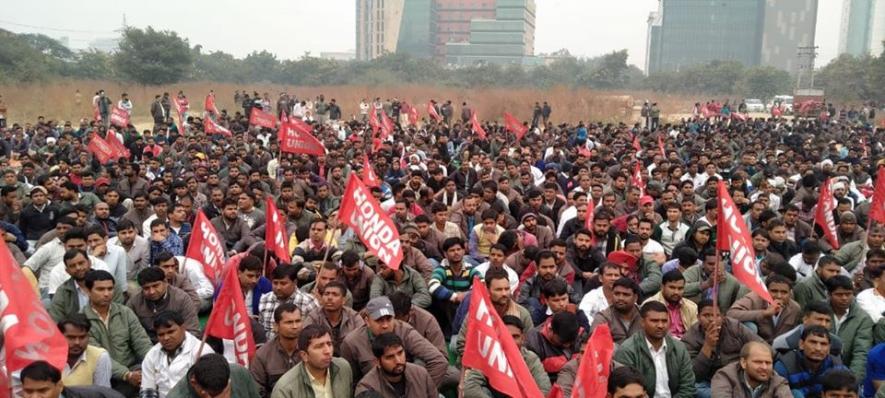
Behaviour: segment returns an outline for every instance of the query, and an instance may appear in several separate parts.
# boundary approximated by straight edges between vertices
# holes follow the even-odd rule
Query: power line
[[[45,30],[60,32],[76,33],[93,34],[112,34],[117,32],[111,31],[94,31],[84,30],[64,29],[51,27],[32,25],[24,24],[2,20],[0,20],[0,24],[4,24],[27,28]]]

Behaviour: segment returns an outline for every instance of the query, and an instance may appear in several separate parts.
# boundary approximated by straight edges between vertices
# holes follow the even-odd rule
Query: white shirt
[[[66,272],[66,268],[63,261],[54,266],[50,272],[47,289],[50,295],[54,295],[58,288],[68,280],[71,276]],[[93,256],[89,255],[88,258],[91,264],[91,270],[102,270],[110,272],[107,264],[103,261]]]
[[[665,251],[662,245],[653,239],[649,239],[643,248],[642,253],[644,258],[650,261],[654,261],[656,256],[665,255]]]
[[[802,253],[798,253],[789,259],[789,263],[796,271],[800,278],[803,278],[809,275],[815,270],[816,264],[809,264],[805,262],[803,258]]]
[[[40,289],[48,288],[50,278],[51,270],[57,263],[62,262],[65,251],[64,246],[58,237],[39,247],[34,254],[25,261],[24,265],[32,270],[34,274],[38,276],[38,285]]]
[[[601,286],[592,290],[584,295],[578,307],[582,311],[584,312],[588,320],[592,320],[594,315],[607,309],[610,305],[605,296],[603,288]]]
[[[211,299],[214,293],[214,284],[206,277],[202,268],[202,264],[198,261],[181,256],[176,256],[179,266],[179,273],[184,274],[194,287],[199,298],[204,299]]]
[[[670,221],[665,221],[658,225],[661,230],[660,244],[662,245],[667,253],[672,253],[672,251],[678,244],[684,240],[690,227],[684,223],[680,221],[677,222],[677,226],[675,231],[670,228]]]
[[[108,267],[108,271],[114,276],[116,289],[122,293],[127,289],[128,280],[127,277],[128,270],[130,267],[130,260],[126,252],[126,250],[119,246],[107,244],[107,252],[104,257],[99,258],[106,263]]]
[[[512,268],[505,264],[503,267],[507,274],[510,287],[511,294],[515,293],[519,281],[519,277],[516,272]],[[490,263],[487,261],[473,268],[480,274],[480,276],[484,278],[486,273],[490,267]]]
[[[559,237],[561,234],[565,224],[573,218],[577,217],[577,210],[575,206],[570,206],[563,210],[560,217],[560,221],[556,231],[556,237]]]
[[[885,298],[874,288],[869,288],[858,294],[856,299],[858,304],[870,317],[874,323],[876,323],[883,318],[883,312],[885,312]]]
[[[142,363],[142,381],[141,386],[142,390],[153,389],[157,391],[160,397],[165,397],[175,384],[186,375],[189,368],[196,362],[198,349],[201,341],[189,333],[185,331],[185,339],[176,355],[171,360],[159,343],[153,346],[146,355]],[[215,353],[208,345],[204,345],[200,356]]]
[[[669,379],[666,360],[666,348],[667,350],[666,340],[663,340],[662,344],[659,350],[656,352],[653,346],[646,338],[646,342],[655,366],[655,390],[653,398],[671,398],[671,394],[668,383]]]

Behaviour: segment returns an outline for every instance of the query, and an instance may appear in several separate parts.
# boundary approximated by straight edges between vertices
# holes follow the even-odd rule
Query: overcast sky
[[[141,1],[99,0],[7,1],[0,16],[0,28],[22,33],[42,33],[55,37],[67,36],[73,48],[84,48],[90,40],[114,36],[123,23],[124,14],[129,25],[174,30],[194,44],[202,44],[207,50],[220,50],[242,57],[252,51],[266,49],[281,58],[298,58],[308,50],[315,55],[325,51],[352,51],[355,47],[355,0],[276,0],[254,1],[224,0],[163,0]],[[642,67],[645,61],[646,21],[649,13],[657,8],[657,0],[630,0],[617,2],[602,0],[536,0],[537,8],[535,53],[550,52],[566,47],[575,56],[595,56],[626,48],[630,54],[628,62]],[[816,39],[819,49],[818,66],[823,65],[836,56],[842,0],[820,0]]]

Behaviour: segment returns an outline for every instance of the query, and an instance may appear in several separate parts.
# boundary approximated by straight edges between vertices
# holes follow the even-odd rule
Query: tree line
[[[266,50],[252,52],[242,59],[221,51],[209,52],[170,31],[130,28],[123,31],[118,50],[112,54],[95,50],[73,51],[48,36],[37,34],[17,34],[0,29],[0,83],[33,82],[62,78],[128,81],[146,85],[172,84],[183,81],[209,81],[239,83],[269,83],[303,86],[344,85],[351,84],[370,85],[423,84],[459,87],[522,87],[545,88],[563,86],[610,90],[649,90],[671,93],[706,94],[725,94],[767,99],[775,95],[793,92],[794,78],[785,71],[770,67],[746,67],[734,61],[715,61],[674,72],[663,72],[646,76],[635,66],[627,64],[627,51],[623,50],[588,59],[579,59],[566,54],[545,65],[527,68],[517,65],[480,64],[455,68],[442,65],[432,60],[412,57],[402,54],[391,54],[369,61],[335,61],[306,54],[297,60],[281,59]],[[885,102],[885,57],[885,53],[876,57],[843,55],[818,70],[816,85],[826,90],[828,98],[846,101],[870,100]]]

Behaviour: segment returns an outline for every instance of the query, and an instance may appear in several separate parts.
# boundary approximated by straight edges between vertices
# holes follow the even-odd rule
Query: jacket
[[[630,323],[626,324],[621,320],[618,314],[612,306],[605,310],[594,315],[590,328],[591,330],[595,330],[596,327],[604,323],[608,324],[610,329],[613,340],[616,344],[620,344],[626,339],[642,330],[641,323],[641,318],[639,314],[639,308],[635,307],[633,311]]]
[[[482,373],[474,369],[468,369],[464,377],[463,386],[464,397],[491,398],[505,398],[506,396],[496,391],[489,385],[488,380]],[[550,380],[542,365],[540,360],[536,354],[524,347],[520,347],[520,351],[525,362],[538,387],[545,396],[549,393],[551,386]],[[571,395],[563,395],[568,397]]]
[[[124,396],[120,393],[108,387],[94,386],[85,386],[67,387],[67,386],[63,388],[61,395],[67,398],[123,398]]]
[[[740,351],[746,343],[753,341],[762,342],[761,338],[737,320],[723,317],[718,344],[714,349],[712,359],[706,356],[701,352],[705,341],[705,333],[701,328],[700,321],[688,329],[682,340],[692,359],[692,365],[696,380],[702,382],[710,381],[716,371],[728,364],[737,361],[740,357]]]
[[[415,398],[437,398],[439,395],[436,386],[426,370],[421,366],[410,363],[406,363],[404,374],[405,382],[405,392],[404,397]],[[374,366],[357,384],[354,394],[357,395],[365,391],[374,391],[384,398],[401,398],[392,385],[385,380],[378,366]]]
[[[432,299],[425,281],[419,272],[405,265],[401,270],[404,274],[400,285],[395,282],[386,280],[379,275],[374,275],[371,284],[369,297],[372,298],[388,295],[397,291],[401,291],[411,296],[412,302],[415,305],[422,308],[427,308],[431,305]]]
[[[869,249],[865,240],[851,242],[841,246],[833,255],[843,266],[849,272],[853,271],[862,260],[864,260]]]
[[[340,346],[346,336],[352,331],[365,325],[364,319],[354,310],[345,306],[342,310],[341,318],[339,323],[338,328],[333,328],[329,322],[322,307],[316,309],[308,313],[304,318],[303,326],[314,324],[323,325],[330,328],[333,342],[334,352],[335,355],[340,355]]]
[[[238,252],[242,252],[255,242],[247,225],[241,218],[237,217],[235,221],[228,227],[223,216],[219,216],[212,219],[211,223],[218,233],[224,240],[226,251],[233,250]]]
[[[24,207],[20,213],[19,224],[21,232],[26,236],[27,240],[39,240],[42,235],[55,227],[56,220],[59,214],[58,208],[54,204],[46,203],[42,211],[38,210],[32,202]]]
[[[435,347],[408,324],[401,321],[396,321],[392,332],[396,334],[402,339],[408,360],[420,359],[437,386],[441,383],[446,374],[448,366],[447,358]],[[371,343],[372,335],[366,326],[362,326],[347,335],[341,345],[340,349],[341,357],[349,362],[355,379],[359,379],[364,375],[369,373],[375,365],[377,360],[372,351]]]
[[[230,381],[231,391],[230,398],[260,398],[257,387],[248,370],[236,364],[230,364]],[[189,382],[191,373],[189,370],[187,375],[181,378],[169,392],[165,398],[200,398]]]
[[[448,347],[440,326],[434,315],[422,308],[413,305],[410,310],[409,315],[408,322],[419,334],[423,336],[432,344],[439,349],[444,356],[448,356]]]
[[[814,272],[798,282],[793,289],[793,296],[795,301],[803,308],[809,303],[817,301],[823,301],[827,300],[828,296],[826,288],[823,282],[818,275],[817,272]]]
[[[771,344],[776,337],[787,332],[800,323],[801,317],[801,309],[796,301],[791,299],[788,305],[783,308],[777,323],[775,326],[773,317],[766,317],[762,315],[763,311],[767,308],[768,303],[755,292],[751,292],[734,303],[726,313],[726,316],[737,320],[741,322],[754,322],[757,327],[757,334],[768,343]]]
[[[790,351],[798,349],[801,335],[804,330],[804,324],[801,323],[791,330],[775,338],[772,344],[772,349],[782,355]],[[830,354],[834,356],[841,357],[842,351],[842,342],[840,337],[830,331],[829,335],[830,339]]]
[[[91,306],[84,307],[83,312],[91,324],[90,335],[90,344],[106,349],[112,360],[112,379],[122,380],[124,375],[134,366],[140,364],[152,346],[151,341],[134,312],[126,306],[116,303],[110,303],[107,327]]]
[[[552,317],[545,322],[532,329],[525,337],[525,347],[537,354],[545,370],[553,381],[564,365],[576,354],[577,350],[574,349],[574,345],[579,344],[581,337],[586,331],[579,328],[577,341],[570,347],[558,347],[551,342],[551,338],[553,334],[552,327]]]
[[[858,380],[863,380],[865,375],[867,359],[867,355],[873,345],[872,331],[873,327],[873,322],[867,313],[859,306],[855,300],[850,306],[845,319],[837,330],[837,325],[835,317],[831,317],[831,325],[830,332],[837,334],[843,343],[841,359],[844,364],[852,371]]]
[[[806,369],[803,364],[804,356],[800,350],[795,350],[781,355],[774,365],[774,369],[776,373],[785,378],[789,382],[791,389],[799,392],[805,396],[816,396],[820,394],[822,387],[819,383],[820,377],[829,370],[834,369],[838,369],[847,370],[838,357],[830,355],[825,358],[816,372]]]
[[[739,361],[735,361],[718,370],[713,377],[711,383],[711,396],[719,398],[755,398],[744,381],[745,377]],[[785,378],[773,372],[769,381],[758,398],[792,398],[793,396],[789,384]]]
[[[164,311],[171,311],[179,313],[184,320],[184,328],[189,332],[196,336],[201,336],[200,324],[197,313],[198,309],[194,306],[194,302],[188,294],[181,290],[171,285],[167,285],[167,291],[165,296],[156,303],[149,302],[143,295],[143,291],[140,290],[131,296],[127,303],[139,319],[142,325],[152,342],[156,342],[157,338],[153,323],[156,315]]]
[[[748,289],[730,274],[726,273],[725,280],[718,285],[718,303],[721,313],[726,313],[733,303],[750,292]],[[700,286],[702,282],[713,277],[705,273],[701,265],[695,265],[688,268],[683,274],[686,282],[685,286],[684,297],[698,303],[710,293],[700,290]]]
[[[666,346],[666,359],[670,393],[673,398],[694,398],[696,393],[695,386],[695,379],[690,356],[684,345],[679,341],[668,335],[664,339]],[[649,396],[654,396],[655,392],[656,376],[655,367],[644,332],[639,332],[626,339],[614,353],[614,360],[620,363],[631,367],[643,376],[643,384]]]
[[[271,398],[310,398],[314,397],[314,393],[309,376],[303,362],[297,365],[283,375],[277,382],[271,394]],[[336,398],[349,398],[353,396],[353,380],[352,371],[346,360],[333,356],[329,371],[331,379],[332,396]]]

